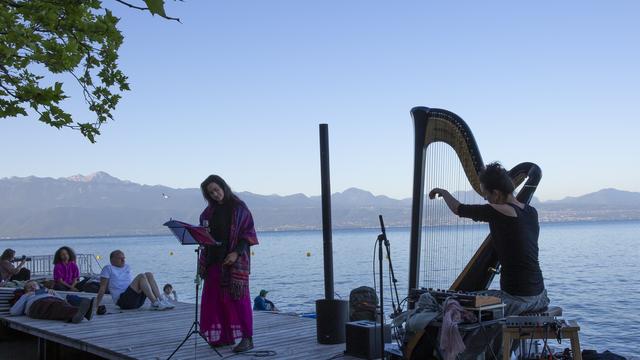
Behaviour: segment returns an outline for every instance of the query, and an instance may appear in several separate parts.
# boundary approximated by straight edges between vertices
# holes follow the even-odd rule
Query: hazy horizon
[[[241,0],[230,2],[166,2],[167,13],[182,19],[182,24],[131,9],[114,2],[105,3],[119,19],[124,39],[118,61],[133,90],[124,93],[112,120],[103,126],[96,144],[91,144],[75,131],[50,128],[31,117],[0,119],[0,176],[63,176],[100,170],[142,184],[161,184],[179,188],[195,187],[211,172],[223,176],[234,189],[263,193],[289,194],[293,193],[316,194],[320,192],[318,123],[329,124],[332,188],[339,191],[354,186],[396,198],[411,196],[413,169],[413,126],[409,111],[414,106],[440,107],[460,115],[471,128],[485,163],[500,160],[507,169],[526,161],[538,164],[544,173],[536,196],[545,200],[583,194],[607,187],[640,192],[640,168],[631,166],[633,154],[639,154],[640,85],[640,48],[632,45],[640,36],[637,20],[640,2],[627,0],[612,2],[577,1],[497,2],[351,1],[302,2],[290,0],[264,2]],[[64,101],[64,107],[83,123],[87,112],[81,93],[64,82],[72,98]]]
[[[86,174],[77,173],[72,175],[58,177],[48,176],[29,175],[25,176],[8,176],[0,177],[0,180],[15,178],[28,178],[28,177],[60,179],[73,180],[70,178],[78,176],[87,178],[99,173],[103,173],[116,178],[121,181],[133,183],[146,186],[162,186],[174,189],[191,189],[198,188],[199,184],[188,187],[175,187],[165,184],[160,183],[154,184],[148,184],[136,182],[128,179],[119,177],[104,171],[97,171]],[[412,194],[404,197],[394,197],[390,195],[382,193],[376,193],[365,188],[353,185],[355,186],[349,186],[343,189],[335,189],[332,187],[332,193],[341,193],[350,189],[356,189],[368,192],[376,196],[385,196],[397,200],[404,200],[412,198]],[[260,193],[247,189],[239,189],[231,188],[235,192],[249,192],[257,195],[270,196],[275,195],[284,197],[293,195],[302,194],[308,197],[317,197],[322,195],[320,193],[314,194],[309,194],[300,192],[288,193],[284,194],[278,193]],[[636,192],[636,191],[629,190],[612,187],[603,187],[605,188],[595,189],[582,194],[572,195],[566,195],[559,198],[549,199],[544,199],[537,196],[537,193],[533,195],[541,201],[550,201],[561,200],[570,197],[577,197],[597,192],[602,190],[611,189],[623,191]],[[86,180],[74,180],[77,181],[88,181]]]

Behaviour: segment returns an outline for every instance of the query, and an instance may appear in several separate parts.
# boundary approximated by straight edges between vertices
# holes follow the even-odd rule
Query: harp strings
[[[421,259],[421,286],[426,287],[448,289],[458,275],[463,269],[488,232],[481,229],[471,221],[452,214],[442,199],[432,200],[428,199],[428,192],[436,187],[448,190],[462,203],[469,204],[483,203],[483,199],[472,189],[471,185],[464,172],[458,156],[450,146],[444,143],[439,142],[428,145],[426,152],[425,177],[423,219]]]

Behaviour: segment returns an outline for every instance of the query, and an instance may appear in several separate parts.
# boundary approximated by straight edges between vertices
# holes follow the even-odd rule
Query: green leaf
[[[150,12],[153,14],[157,14],[163,17],[167,17],[164,8],[164,0],[144,0],[148,7]]]
[[[21,116],[31,116],[50,126],[77,130],[92,143],[100,133],[99,128],[104,124],[114,119],[114,112],[124,92],[130,90],[127,77],[118,66],[118,53],[124,38],[118,27],[119,19],[99,0],[70,1],[66,0],[20,0],[0,1],[0,102],[0,119]],[[64,100],[69,98],[62,89],[75,87],[71,94],[81,94],[91,118],[81,122],[64,110],[68,105]],[[144,0],[150,13],[172,20],[179,20],[165,16],[164,0]],[[63,85],[58,74],[63,74],[68,80]]]

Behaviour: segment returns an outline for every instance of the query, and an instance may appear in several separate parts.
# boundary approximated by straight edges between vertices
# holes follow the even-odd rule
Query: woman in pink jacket
[[[64,246],[55,251],[53,263],[54,263],[54,279],[55,283],[54,288],[55,290],[70,291],[80,291],[77,287],[80,275],[78,267],[76,263],[76,256],[74,251],[70,247]]]

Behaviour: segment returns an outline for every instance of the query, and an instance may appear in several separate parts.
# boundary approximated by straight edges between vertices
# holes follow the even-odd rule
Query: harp
[[[480,291],[489,287],[500,264],[492,248],[488,227],[482,224],[475,224],[467,219],[462,219],[451,213],[442,200],[425,200],[425,193],[433,187],[440,187],[448,190],[463,203],[476,203],[485,202],[481,194],[479,174],[485,167],[473,134],[465,122],[457,115],[446,110],[417,107],[411,110],[415,131],[415,145],[409,274],[409,290],[426,287],[464,291]],[[508,172],[516,187],[518,202],[529,203],[541,177],[541,170],[536,164],[526,162],[517,165]]]

